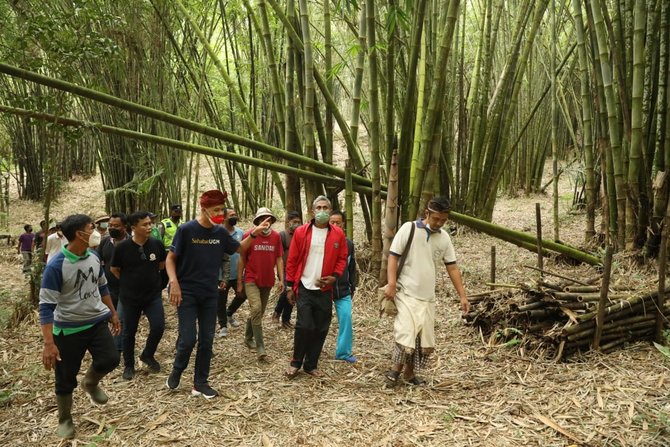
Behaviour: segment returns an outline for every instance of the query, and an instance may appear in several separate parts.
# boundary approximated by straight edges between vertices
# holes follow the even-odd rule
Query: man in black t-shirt
[[[105,272],[112,301],[121,322],[121,334],[114,337],[115,345],[120,353],[123,348],[123,332],[125,325],[123,321],[123,307],[119,300],[119,280],[112,273],[111,269],[111,264],[115,248],[120,243],[130,238],[127,232],[127,225],[128,223],[126,214],[119,212],[111,214],[108,224],[108,232],[109,236],[102,239],[96,250],[100,258]]]
[[[151,237],[152,221],[149,212],[141,211],[130,215],[128,220],[133,232],[132,238],[122,242],[116,247],[111,264],[111,272],[119,281],[119,297],[124,309],[123,349],[124,365],[123,378],[130,381],[135,375],[134,355],[135,339],[140,318],[143,312],[149,323],[149,332],[144,349],[140,356],[140,361],[146,365],[151,372],[160,372],[160,365],[154,357],[159,343],[163,335],[165,326],[164,310],[161,294],[162,289],[161,272],[165,265],[165,251],[161,242]]]
[[[192,352],[197,342],[198,346],[196,354],[192,395],[210,399],[217,396],[218,392],[209,386],[208,379],[217,320],[218,288],[218,273],[224,253],[229,255],[249,248],[252,239],[269,227],[270,217],[253,229],[248,237],[240,242],[235,241],[223,226],[226,194],[217,189],[204,192],[200,198],[201,211],[198,217],[179,226],[175,235],[166,260],[166,267],[169,278],[170,302],[177,307],[179,333],[175,358],[172,371],[167,379],[166,386],[173,391],[179,386],[181,375],[188,365]]]

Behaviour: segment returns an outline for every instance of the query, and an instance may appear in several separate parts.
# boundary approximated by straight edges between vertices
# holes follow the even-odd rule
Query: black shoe
[[[218,396],[220,394],[216,390],[212,389],[208,384],[203,384],[199,385],[194,385],[192,392],[191,391],[192,396],[199,396],[201,395],[207,399],[211,399]]]
[[[159,363],[159,362],[156,361],[154,357],[148,357],[140,356],[140,361],[147,366],[149,370],[153,373],[158,373],[161,371],[161,367]]]
[[[178,388],[180,381],[180,376],[182,375],[174,370],[172,370],[166,381],[166,385],[168,389],[172,390],[176,390]]]
[[[135,372],[134,367],[132,366],[126,366],[124,369],[122,376],[124,380],[131,380],[134,378]]]

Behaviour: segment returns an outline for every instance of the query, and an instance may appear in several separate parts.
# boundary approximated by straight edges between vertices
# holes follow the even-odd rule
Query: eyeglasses
[[[145,254],[143,246],[140,246],[138,249],[139,255],[140,253],[140,258],[142,261],[146,261],[147,259],[146,254]]]

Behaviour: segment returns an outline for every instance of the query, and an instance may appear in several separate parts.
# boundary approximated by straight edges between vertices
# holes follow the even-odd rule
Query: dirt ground
[[[319,365],[329,376],[322,382],[302,373],[292,382],[282,376],[292,350],[292,333],[274,326],[268,316],[265,323],[270,364],[259,364],[243,344],[242,328],[232,329],[228,338],[216,337],[210,382],[223,395],[210,401],[190,396],[191,362],[176,393],[165,389],[165,380],[173,359],[176,336],[175,310],[166,303],[167,327],[157,355],[164,372],[155,375],[141,369],[133,381],[123,381],[120,367],[102,382],[111,399],[106,406],[94,406],[80,389],[75,390],[74,415],[78,438],[70,443],[61,441],[54,435],[57,424],[52,372],[43,370],[40,361],[42,343],[36,310],[21,325],[0,331],[0,446],[204,446],[208,445],[311,446],[666,446],[670,445],[670,362],[647,343],[636,343],[608,355],[590,353],[560,363],[514,348],[492,346],[478,331],[462,322],[452,288],[445,276],[440,279],[437,324],[437,350],[430,368],[423,373],[429,385],[418,389],[403,384],[392,390],[384,387],[383,372],[389,368],[393,321],[378,317],[373,298],[374,280],[363,272],[359,291],[354,298],[354,350],[360,361],[354,365],[333,360],[337,324],[335,318]],[[535,263],[535,255],[486,236],[459,229],[454,241],[469,294],[487,290],[490,246],[497,246],[497,282],[511,284],[536,280],[538,274],[522,266]],[[501,198],[493,221],[516,229],[535,231],[534,202],[540,202],[546,222],[543,234],[551,236],[550,197]],[[0,246],[0,319],[7,321],[12,302],[24,298],[27,288],[14,247]],[[102,195],[97,178],[69,183],[69,191],[54,210],[58,218],[75,211],[99,212]],[[583,215],[570,213],[570,183],[566,182],[561,200],[561,240],[578,245],[583,235]],[[653,283],[654,266],[638,267],[624,258],[616,259],[613,276],[617,280]],[[41,206],[13,199],[11,205],[12,232],[18,235],[25,221],[37,222]],[[592,267],[572,267],[547,261],[545,268],[568,276],[589,277],[596,273]],[[137,345],[143,344],[147,329],[144,321]],[[359,242],[358,256],[365,259],[367,247]],[[246,304],[239,310],[239,319],[247,318]]]

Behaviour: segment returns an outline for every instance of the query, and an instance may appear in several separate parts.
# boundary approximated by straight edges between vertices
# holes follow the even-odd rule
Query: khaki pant
[[[429,349],[434,348],[435,344],[434,324],[435,318],[435,302],[419,300],[408,295],[398,290],[395,300],[398,312],[394,322],[394,338],[397,343],[402,346],[413,351],[416,345],[417,336],[420,338],[420,345],[422,349]]]
[[[259,287],[253,283],[245,283],[245,293],[250,306],[250,317],[252,325],[259,326],[262,324],[262,320],[268,303],[272,287]]]

